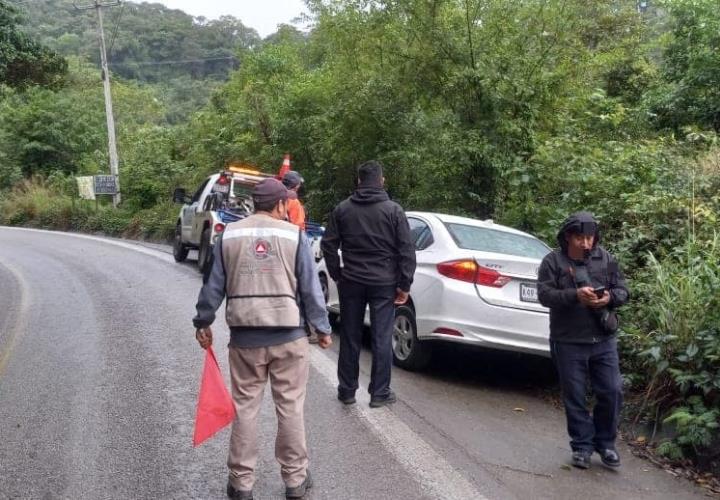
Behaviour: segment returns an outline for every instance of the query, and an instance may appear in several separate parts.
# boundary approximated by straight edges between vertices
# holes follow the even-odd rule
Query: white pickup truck
[[[240,219],[252,213],[253,209],[251,193],[253,187],[260,181],[273,175],[246,168],[231,167],[226,170],[208,177],[198,188],[192,196],[188,196],[184,188],[176,188],[173,197],[174,202],[183,204],[177,219],[174,238],[173,253],[176,262],[183,262],[187,257],[190,249],[198,249],[198,269],[203,273],[207,270],[211,262],[212,250],[217,237],[224,229],[226,224]]]

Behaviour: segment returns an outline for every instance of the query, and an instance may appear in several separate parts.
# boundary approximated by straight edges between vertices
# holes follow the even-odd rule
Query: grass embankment
[[[12,191],[0,193],[0,224],[67,231],[75,231],[89,233],[100,233],[111,236],[157,241],[168,241],[172,239],[178,207],[169,201],[147,209],[122,208],[114,209],[108,200],[97,204],[93,201],[74,199],[70,196],[61,194],[44,183],[27,181],[19,185]]]

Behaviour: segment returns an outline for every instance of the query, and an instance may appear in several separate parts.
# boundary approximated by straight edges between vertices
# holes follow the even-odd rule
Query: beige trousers
[[[281,467],[281,476],[287,486],[296,487],[304,481],[307,474],[308,458],[304,422],[304,406],[309,369],[309,347],[307,337],[303,337],[295,341],[275,346],[256,348],[238,348],[230,347],[229,354],[232,394],[236,410],[236,417],[232,425],[228,462],[230,483],[237,489],[251,490],[255,482],[255,469],[258,456],[257,433],[257,419],[267,381],[269,377],[278,423],[275,447],[275,456]]]

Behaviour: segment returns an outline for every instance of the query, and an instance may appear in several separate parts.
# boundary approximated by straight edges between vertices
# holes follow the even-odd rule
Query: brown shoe
[[[235,500],[253,500],[253,490],[243,490],[235,489],[228,481],[227,486],[227,495],[230,499]]]

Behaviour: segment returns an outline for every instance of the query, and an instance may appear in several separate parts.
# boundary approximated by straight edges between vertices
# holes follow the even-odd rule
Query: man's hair
[[[375,183],[379,184],[382,182],[383,174],[383,168],[381,164],[375,160],[371,160],[361,164],[358,168],[358,178],[361,183]]]

